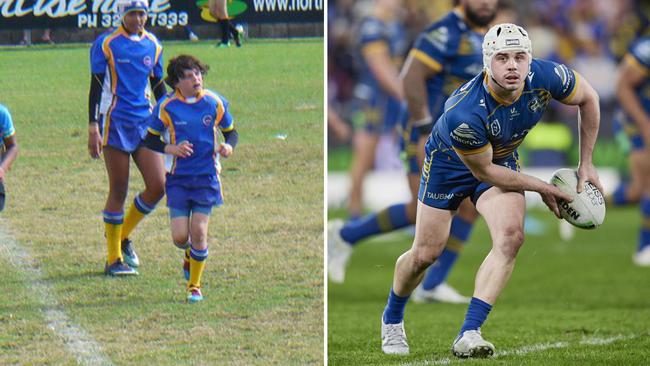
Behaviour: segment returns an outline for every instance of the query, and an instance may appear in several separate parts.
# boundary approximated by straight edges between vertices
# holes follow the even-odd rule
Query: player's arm
[[[545,203],[554,214],[559,218],[561,217],[559,211],[557,203],[558,198],[571,202],[572,198],[568,195],[552,185],[532,176],[517,172],[503,166],[492,163],[493,153],[490,143],[482,148],[472,151],[464,151],[454,148],[463,162],[477,179],[481,181],[506,190],[515,191],[534,191],[539,193]]]
[[[168,154],[183,158],[192,155],[193,151],[193,146],[190,142],[185,140],[177,144],[166,144],[162,139],[159,133],[151,129],[149,129],[145,138],[144,142],[146,147],[156,152]]]
[[[97,73],[95,74],[91,74],[91,80],[88,101],[88,119],[89,123],[88,128],[88,147],[89,153],[92,158],[99,158],[102,147],[101,136],[99,130],[98,122],[100,111],[100,102],[105,74],[103,73]]]
[[[637,94],[636,89],[650,77],[650,70],[646,69],[635,60],[632,55],[628,54],[624,59],[620,68],[616,88],[618,100],[626,114],[630,116],[637,125],[642,134],[646,146],[650,146],[650,116],[645,111]]]
[[[387,93],[400,101],[404,99],[404,94],[400,81],[397,67],[393,64],[387,43],[378,40],[364,46],[362,50],[362,56],[382,89]]]
[[[11,167],[18,154],[19,149],[15,133],[10,136],[3,138],[4,142],[5,150],[2,160],[0,163],[0,181],[4,180],[5,174]]]
[[[151,88],[156,99],[156,101],[160,101],[166,94],[167,93],[163,78],[155,76],[151,76],[149,79],[151,87]]]
[[[567,99],[561,101],[568,105],[577,105],[579,108],[579,144],[580,156],[578,168],[578,183],[577,192],[582,192],[586,180],[592,183],[603,193],[603,188],[600,182],[597,171],[593,165],[592,156],[598,133],[600,121],[600,115],[599,96],[590,84],[580,75],[574,71],[576,78],[576,84],[573,90]]]

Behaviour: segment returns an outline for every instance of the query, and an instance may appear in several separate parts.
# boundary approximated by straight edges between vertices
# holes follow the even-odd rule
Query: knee
[[[417,272],[424,270],[430,266],[440,254],[440,250],[435,247],[421,247],[412,250],[412,255],[411,257],[413,266]]]
[[[115,184],[117,185],[111,185],[109,189],[109,200],[114,201],[112,202],[123,204],[125,201],[127,196],[128,190],[128,184],[123,184],[125,185],[119,184],[120,185]]]
[[[509,227],[504,230],[501,236],[499,244],[500,252],[506,257],[511,259],[515,258],[524,241],[524,233],[522,227],[514,227]]]
[[[172,238],[174,245],[181,249],[185,248],[188,242],[189,237],[187,233],[172,233]]]
[[[156,181],[151,181],[146,183],[146,185],[145,189],[151,194],[148,195],[152,198],[157,202],[164,196],[165,192],[164,181],[162,180],[154,180]]]

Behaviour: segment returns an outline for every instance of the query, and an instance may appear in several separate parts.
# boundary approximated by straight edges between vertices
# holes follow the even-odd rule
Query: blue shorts
[[[194,211],[209,214],[210,210],[213,206],[219,206],[223,204],[222,192],[220,182],[218,177],[209,175],[191,176],[183,176],[167,174],[166,185],[167,206],[170,208],[170,214],[175,210],[179,210],[187,213]]]
[[[368,101],[363,110],[365,123],[365,130],[370,133],[379,134],[389,132],[394,129],[406,114],[406,110],[404,105],[396,99],[387,95],[381,93],[374,96]]]
[[[643,150],[645,146],[643,139],[638,127],[634,121],[629,118],[626,114],[619,110],[615,115],[613,122],[613,126],[614,134],[616,135],[622,132],[626,135],[630,143],[631,150],[634,151]]]
[[[129,121],[111,116],[110,121],[106,122],[104,114],[100,116],[99,126],[103,139],[102,146],[109,146],[127,153],[132,153],[138,149],[146,135],[147,127],[147,120]]]
[[[417,151],[418,147],[418,140],[420,136],[420,132],[406,121],[402,121],[401,146],[405,154],[405,163],[408,174],[418,175],[421,173],[420,166],[418,163]]]
[[[433,152],[433,154],[426,157],[423,166],[418,197],[419,201],[428,206],[448,210],[456,210],[464,199],[469,197],[475,205],[479,197],[487,190],[493,186],[480,181],[473,176],[471,172],[462,162],[452,163],[448,160],[450,153]],[[510,168],[510,170],[519,171],[519,165],[515,158],[513,157],[497,164]]]

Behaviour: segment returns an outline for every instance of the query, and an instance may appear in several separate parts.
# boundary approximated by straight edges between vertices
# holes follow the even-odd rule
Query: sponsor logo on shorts
[[[454,193],[438,193],[426,192],[426,197],[427,199],[438,200],[448,200],[453,198],[454,197]]]

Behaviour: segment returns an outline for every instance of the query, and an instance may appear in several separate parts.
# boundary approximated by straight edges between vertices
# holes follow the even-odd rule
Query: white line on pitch
[[[43,314],[49,328],[58,336],[62,338],[64,343],[80,365],[89,366],[99,365],[104,366],[109,366],[113,365],[111,361],[103,352],[100,345],[82,328],[72,322],[56,298],[52,285],[44,279],[43,274],[26,248],[21,246],[0,227],[0,251],[5,252],[3,257],[8,258],[17,270],[23,272],[31,290],[38,295],[37,298],[43,307]]]
[[[493,358],[515,355],[519,356],[534,352],[542,351],[550,349],[565,348],[572,346],[569,342],[556,342],[554,343],[544,343],[524,346],[518,349],[501,351],[494,354]],[[637,338],[641,335],[620,335],[607,338],[584,338],[576,344],[583,345],[594,345],[594,346],[611,344],[617,341]],[[400,366],[418,366],[441,365],[449,364],[453,361],[460,360],[457,358],[443,358],[435,360],[415,361],[400,364]]]

